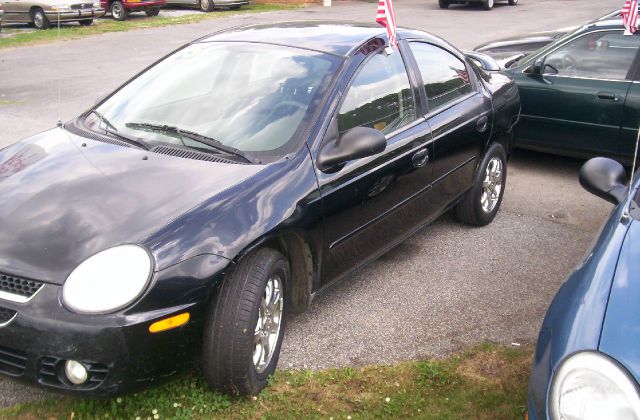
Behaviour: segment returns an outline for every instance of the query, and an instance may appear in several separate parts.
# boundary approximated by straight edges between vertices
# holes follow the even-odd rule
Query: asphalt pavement
[[[478,342],[489,341],[506,344],[534,342],[547,305],[568,273],[580,259],[613,206],[581,190],[576,177],[582,161],[517,150],[509,165],[505,197],[498,218],[486,228],[473,228],[460,224],[449,214],[317,298],[308,312],[290,318],[280,361],[280,368],[319,368],[389,363],[401,360],[445,355]],[[53,126],[58,119],[67,120],[83,111],[128,78],[179,45],[216,30],[241,24],[307,19],[374,20],[376,2],[334,1],[332,7],[314,6],[298,10],[246,15],[233,15],[192,24],[105,34],[77,40],[0,51],[0,147]],[[621,6],[619,0],[582,1],[568,0],[524,0],[516,7],[499,4],[490,13],[476,7],[462,6],[440,11],[435,0],[395,0],[399,25],[426,30],[444,37],[462,49],[469,49],[483,41],[510,35],[579,24]],[[53,395],[0,378],[0,407]]]

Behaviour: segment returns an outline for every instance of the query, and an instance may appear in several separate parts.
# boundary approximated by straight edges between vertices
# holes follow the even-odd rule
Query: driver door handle
[[[608,101],[618,102],[618,97],[615,93],[609,92],[598,92],[597,95],[598,99]]]
[[[482,133],[486,131],[488,127],[488,124],[489,120],[487,116],[483,116],[477,121],[476,130],[480,133]]]
[[[429,155],[428,150],[427,148],[423,148],[414,153],[414,154],[411,159],[412,163],[413,166],[417,168],[425,166],[429,159]]]

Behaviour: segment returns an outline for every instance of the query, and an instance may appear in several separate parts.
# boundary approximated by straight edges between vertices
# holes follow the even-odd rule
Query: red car
[[[110,11],[115,20],[121,21],[126,20],[130,12],[144,12],[150,17],[159,15],[160,8],[166,6],[166,0],[101,0],[101,4],[104,9]]]

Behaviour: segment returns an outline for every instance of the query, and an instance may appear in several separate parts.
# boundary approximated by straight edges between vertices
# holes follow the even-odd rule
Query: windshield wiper
[[[173,126],[148,123],[129,122],[125,124],[126,127],[134,129],[147,130],[160,132],[177,134],[183,138],[187,138],[208,146],[219,152],[229,155],[238,157],[249,164],[253,162],[239,150],[225,145],[219,141],[215,139],[198,133]]]
[[[136,146],[145,150],[149,150],[148,146],[142,142],[122,135],[118,133],[118,129],[107,119],[101,113],[94,109],[87,114],[95,114],[99,118],[101,122],[105,124],[106,128],[104,129],[105,133],[109,134],[122,140],[128,143]]]

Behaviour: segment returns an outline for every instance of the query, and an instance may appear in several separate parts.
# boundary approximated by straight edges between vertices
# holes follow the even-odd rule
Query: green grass
[[[189,373],[169,383],[140,393],[108,401],[80,400],[60,398],[43,402],[31,403],[0,410],[0,419],[105,419],[155,419],[257,418],[272,419],[290,418],[359,419],[379,418],[470,419],[522,419],[525,413],[527,381],[532,353],[530,349],[516,350],[485,344],[446,359],[407,362],[391,366],[337,369],[318,372],[306,371],[278,371],[269,387],[256,398],[233,398],[210,391],[199,374]]]
[[[0,49],[4,48],[21,46],[29,44],[52,42],[59,40],[69,40],[104,33],[182,24],[196,23],[205,20],[227,17],[231,15],[295,9],[302,6],[295,4],[252,4],[235,11],[216,11],[212,13],[202,13],[196,10],[191,14],[174,17],[163,16],[162,11],[158,17],[147,18],[145,14],[137,13],[132,15],[129,20],[121,22],[108,18],[95,22],[92,26],[85,27],[73,23],[63,24],[60,29],[60,37],[56,27],[48,30],[35,30],[31,32],[18,32],[10,27],[3,28],[8,34],[15,33],[11,35],[6,35],[0,39]]]

